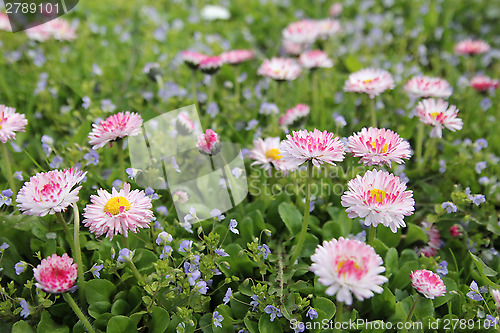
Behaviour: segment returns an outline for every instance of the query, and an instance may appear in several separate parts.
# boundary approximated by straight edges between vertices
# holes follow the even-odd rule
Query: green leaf
[[[244,319],[245,327],[252,333],[259,333],[258,323],[249,319],[250,318],[246,317]]]
[[[401,240],[401,228],[398,228],[397,232],[393,233],[390,228],[384,227],[382,228],[377,228],[377,233],[376,237],[382,241],[387,247],[397,247],[399,244]]]
[[[151,315],[152,319],[150,323],[150,325],[151,333],[161,333],[165,332],[170,322],[170,317],[167,311],[161,307],[155,306],[151,308]]]
[[[33,328],[25,321],[23,320],[21,320],[17,322],[12,326],[12,330],[11,333],[30,333],[35,332]]]
[[[408,229],[404,243],[405,243],[405,247],[417,241],[421,241],[425,243],[429,242],[428,241],[428,238],[426,234],[425,235],[425,231],[418,226],[411,223],[407,225]]]
[[[46,311],[42,313],[41,319],[38,325],[37,329],[37,333],[69,333],[69,328],[66,326],[62,326],[55,323],[52,319],[50,315],[47,311]]]
[[[286,202],[284,202],[279,205],[278,210],[281,218],[292,235],[296,235],[300,232],[302,225],[302,221],[303,217],[299,210],[293,205]]]
[[[123,299],[117,299],[113,304],[111,308],[111,313],[114,315],[125,315],[129,313],[131,309],[130,308],[130,304],[129,306],[128,302]]]
[[[317,297],[313,299],[313,306],[317,311],[317,309],[321,309],[325,314],[326,315],[326,319],[330,319],[335,315],[336,311],[336,307],[334,303],[330,300],[326,298],[322,297]]]
[[[362,333],[374,333],[381,332],[379,333],[385,332],[385,325],[384,321],[380,320],[374,320],[376,321],[367,322],[366,325],[368,328],[363,329],[361,332]],[[378,326],[378,330],[377,328]]]
[[[113,316],[108,322],[106,332],[109,333],[136,333],[137,331],[137,327],[133,327],[135,326],[131,320],[131,319],[125,316]]]
[[[96,302],[90,305],[88,309],[88,312],[90,316],[96,319],[100,315],[107,312],[111,309],[111,303],[107,302],[108,301],[104,301],[102,302]]]
[[[411,281],[410,276],[411,271],[418,270],[419,266],[417,261],[411,261],[403,264],[398,271],[398,272],[393,275],[393,277],[391,287],[392,290],[397,289],[402,289],[406,287],[410,282]]]
[[[431,299],[428,299],[424,297],[419,296],[417,296],[421,298],[415,309],[415,314],[416,318],[420,318],[424,317],[433,316],[434,314],[434,305]]]
[[[107,280],[101,279],[94,279],[86,282],[86,296],[87,300],[90,305],[97,302],[109,302],[111,296],[115,291],[116,288],[114,284]]]
[[[281,324],[278,319],[279,318],[275,318],[271,323],[270,319],[270,315],[266,313],[262,314],[259,320],[258,327],[260,333],[274,333],[283,332],[283,329]]]
[[[389,248],[387,252],[385,257],[385,261],[384,263],[386,267],[387,271],[386,270],[386,275],[389,276],[394,273],[398,271],[399,267],[398,258],[398,251],[394,248]]]
[[[496,272],[489,267],[479,258],[473,254],[469,251],[469,253],[472,258],[475,265],[479,272],[479,273],[484,281],[491,286],[495,288],[500,288],[500,286],[489,279],[488,276],[493,276],[497,275],[497,272]]]
[[[364,67],[362,63],[354,56],[352,55],[350,55],[344,58],[344,64],[347,69],[351,72],[355,72],[358,71]]]

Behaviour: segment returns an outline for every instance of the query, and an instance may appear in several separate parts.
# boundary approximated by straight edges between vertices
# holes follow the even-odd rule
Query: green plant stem
[[[427,161],[431,159],[435,152],[437,144],[437,142],[436,138],[430,138],[427,143],[426,150],[423,157],[422,161],[422,165],[426,165]]]
[[[117,142],[118,152],[119,161],[120,171],[120,176],[122,181],[125,182],[126,180],[126,173],[125,162],[125,158],[123,150],[123,139],[122,139]]]
[[[416,297],[412,306],[410,310],[406,321],[410,321],[417,304],[418,304],[418,303],[420,299],[419,295],[416,295]]]
[[[85,268],[83,264],[80,243],[80,234],[79,229],[80,223],[80,219],[78,207],[76,203],[73,204],[74,220],[74,248],[73,246],[74,251],[73,256],[76,261],[78,268],[78,280],[79,294],[82,304],[86,304],[85,291],[85,283],[84,276]]]
[[[319,74],[317,70],[313,69],[311,71],[312,86],[313,106],[313,111],[312,109],[313,114],[319,115],[314,119],[319,120],[324,120],[322,114],[322,110],[320,110],[319,103],[319,97],[318,95],[319,91],[318,84],[318,78]],[[327,125],[323,122],[320,123],[324,127]]]
[[[79,319],[83,324],[88,332],[91,333],[95,333],[95,331],[90,323],[86,317],[76,303],[69,293],[68,294],[67,292],[62,294],[62,295],[64,299],[70,306]]]
[[[419,169],[423,162],[422,157],[423,139],[424,133],[424,123],[420,121],[419,122],[417,132],[416,144],[415,155],[417,166]]]
[[[68,227],[66,222],[63,217],[61,212],[56,212],[55,214],[58,220],[58,221],[62,227],[65,234],[67,240],[70,245],[73,257],[75,255],[74,242],[73,236],[72,235]]]
[[[376,227],[375,227],[372,225],[371,224],[368,234],[368,245],[373,246],[376,234]]]
[[[305,239],[307,233],[310,213],[310,187],[312,180],[313,166],[312,161],[309,160],[307,163],[307,172],[306,195],[306,199],[304,211],[304,218],[302,227],[295,250],[290,260],[290,264],[293,265],[298,257],[302,249]]]
[[[240,84],[239,79],[240,70],[239,65],[235,65],[234,67],[235,81],[234,79],[235,91],[235,99],[238,106],[240,103],[240,94],[241,88]]]
[[[128,237],[123,236],[124,242],[123,241],[124,245],[124,248],[126,248],[130,250],[130,247]]]
[[[374,98],[370,98],[370,103],[369,101],[370,108],[371,122],[371,126],[375,128],[377,128],[377,121],[375,105],[375,100]]]
[[[3,159],[5,162],[5,167],[7,175],[7,179],[9,183],[10,189],[12,190],[13,194],[13,199],[17,194],[17,189],[14,180],[12,169],[10,162],[10,158],[9,153],[7,146],[7,143],[3,144],[1,144],[2,148]]]
[[[196,70],[194,69],[192,69],[191,85],[192,93],[192,97],[198,113],[199,112],[200,112],[199,104],[196,91]]]
[[[144,284],[145,284],[145,280],[144,278],[135,265],[132,261],[128,261],[128,263],[134,275],[137,279],[140,282]]]
[[[343,307],[343,303],[341,301],[337,301],[336,305],[335,323],[340,322],[342,322]],[[340,332],[340,328],[338,330],[336,329],[335,328],[335,332]]]
[[[208,93],[207,106],[206,105],[207,109],[213,101],[214,99],[214,94],[216,82],[215,78],[215,74],[211,74],[213,75],[210,75],[210,81],[208,89]]]

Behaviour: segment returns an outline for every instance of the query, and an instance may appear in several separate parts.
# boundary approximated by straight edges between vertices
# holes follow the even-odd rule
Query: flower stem
[[[55,214],[65,234],[67,240],[70,245],[73,257],[75,253],[74,246],[74,240],[72,235],[68,227],[66,222],[63,217],[61,212],[56,212]]]
[[[318,92],[319,94],[318,81],[318,74],[319,74],[317,70],[313,69],[312,71],[311,69],[312,88],[313,106],[313,114],[317,114],[319,119],[321,120],[321,124],[326,127],[325,120],[323,114],[323,110],[320,111],[319,104],[319,99]]]
[[[234,70],[235,78],[234,82],[235,86],[235,99],[237,104],[239,105],[240,103],[240,91],[241,89],[239,80],[239,76],[240,70],[239,65],[235,65],[237,66],[234,66]]]
[[[62,295],[65,300],[70,306],[75,313],[86,328],[87,332],[91,333],[95,333],[95,331],[90,323],[86,317],[73,299],[67,292],[62,294]]]
[[[7,148],[7,144],[5,143],[6,144],[1,144],[2,148],[3,159],[5,162],[5,167],[7,175],[7,179],[9,183],[10,189],[12,190],[13,194],[13,198],[17,195],[17,191],[16,186],[14,180],[12,169],[10,162],[10,158],[8,149]]]
[[[370,103],[369,101],[370,106],[371,124],[372,127],[377,128],[377,121],[375,105],[375,100],[374,98],[370,98]]]
[[[214,97],[215,85],[216,85],[215,78],[215,74],[211,75],[210,76],[210,81],[209,85],[208,92],[207,109],[213,101]]]
[[[80,219],[78,207],[76,203],[73,204],[74,220],[74,245],[73,249],[74,249],[73,257],[75,258],[78,268],[78,280],[79,294],[82,304],[86,304],[85,291],[85,284],[84,275],[85,269],[83,264],[80,244],[80,240],[79,236],[80,234],[79,230],[80,223]]]
[[[340,322],[342,322],[343,307],[343,303],[341,301],[337,301],[336,305],[335,323]],[[335,332],[340,332],[340,326],[342,325],[338,325],[339,329],[337,330],[336,328]],[[337,327],[337,325],[334,326]]]
[[[419,295],[416,295],[416,297],[412,306],[409,313],[406,321],[410,321],[417,304],[418,304],[418,303],[420,299]]]
[[[304,218],[302,227],[295,250],[290,260],[290,264],[293,265],[300,253],[302,249],[305,239],[307,232],[309,220],[310,212],[310,187],[312,180],[313,166],[312,161],[309,160],[307,163],[307,172],[306,195],[306,199],[304,211]]]
[[[195,105],[198,112],[200,112],[199,104],[196,91],[196,70],[192,68],[191,88],[192,90],[192,97]]]
[[[416,143],[416,147],[415,154],[416,159],[417,167],[420,167],[423,161],[422,158],[422,148],[423,144],[424,128],[424,123],[419,121],[418,128]]]
[[[144,278],[135,265],[132,261],[128,261],[130,267],[134,275],[137,279],[140,282],[144,284],[145,284],[145,282]]]
[[[372,225],[371,225],[369,230],[368,237],[368,245],[373,246],[376,234],[376,227]]]
[[[125,158],[123,150],[123,139],[122,139],[120,140],[119,140],[117,145],[118,149],[118,153],[120,170],[120,176],[122,181],[125,182],[126,180],[126,173],[125,162]]]

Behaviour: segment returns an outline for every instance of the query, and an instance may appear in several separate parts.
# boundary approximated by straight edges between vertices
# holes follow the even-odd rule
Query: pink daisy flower
[[[367,68],[350,74],[344,85],[344,91],[349,92],[366,93],[372,98],[379,95],[383,92],[388,89],[393,89],[395,85],[392,75],[388,72],[381,69]]]
[[[285,115],[280,117],[279,123],[283,128],[287,128],[291,126],[297,126],[301,124],[310,113],[310,107],[305,104],[299,104],[294,107],[286,111]]]
[[[479,91],[486,91],[490,89],[497,89],[499,85],[499,81],[484,75],[477,75],[470,80],[470,85],[475,89]]]
[[[199,67],[200,71],[201,71],[206,74],[212,75],[216,73],[222,66],[223,65],[223,61],[221,57],[215,56],[207,56],[200,62]]]
[[[20,131],[23,132],[25,131],[25,127],[27,124],[24,114],[20,114],[15,112],[15,108],[4,106],[6,105],[0,105],[0,142],[5,143],[9,140],[15,139],[16,133]]]
[[[491,292],[492,297],[494,298],[495,304],[499,312],[500,310],[500,290],[496,289],[492,289]]]
[[[287,40],[283,40],[283,48],[285,53],[293,56],[297,56],[299,55],[303,52],[304,48],[302,45],[298,44],[292,42]]]
[[[325,241],[315,249],[315,253],[311,256],[312,264],[310,268],[318,277],[318,282],[328,287],[325,293],[330,296],[336,295],[337,301],[343,302],[348,305],[351,305],[353,300],[352,294],[359,300],[371,298],[376,293],[382,293],[384,289],[380,286],[388,281],[386,277],[380,274],[387,270],[382,266],[383,260],[371,246],[357,240],[340,238],[337,240],[333,238],[330,242]]]
[[[250,165],[260,165],[263,169],[267,170],[273,167],[279,170],[287,170],[287,166],[281,155],[280,148],[280,137],[271,137],[264,140],[261,138],[254,140],[254,148],[250,152],[249,157],[255,161]]]
[[[428,244],[424,247],[418,251],[419,255],[422,254],[427,257],[433,257],[437,255],[437,253],[441,246],[441,242],[440,233],[436,226],[434,224],[427,222],[422,222],[422,226],[424,229],[424,231],[428,238]]]
[[[404,89],[408,94],[415,98],[428,97],[448,98],[452,93],[452,89],[448,82],[441,78],[435,77],[421,76],[412,78],[406,82]]]
[[[77,277],[77,264],[73,262],[73,258],[69,257],[66,253],[61,256],[54,254],[42,260],[40,264],[35,268],[33,269],[34,277],[37,281],[36,286],[46,292],[51,293],[62,293],[67,291],[73,287]]]
[[[302,46],[312,44],[316,41],[320,33],[320,26],[315,21],[309,20],[299,20],[301,21],[294,22],[288,25],[282,32],[283,39]]]
[[[450,105],[442,99],[437,100],[430,98],[419,102],[416,109],[417,115],[423,123],[434,126],[430,134],[430,137],[442,138],[442,128],[444,127],[454,132],[457,130],[461,130],[463,125],[462,119],[457,118],[459,110],[454,105]]]
[[[234,65],[236,65],[254,58],[254,52],[250,50],[240,49],[242,50],[232,50],[225,52],[220,55],[220,57],[224,63]]]
[[[60,18],[55,19],[45,23],[26,30],[25,31],[28,38],[39,42],[43,42],[53,38],[60,41],[69,41],[73,40],[77,38],[76,29],[65,20]]]
[[[258,75],[266,76],[278,81],[290,80],[294,80],[300,76],[302,70],[300,66],[297,62],[292,59],[286,58],[273,58],[270,60],[266,59],[263,64],[262,63],[257,72]]]
[[[7,14],[0,12],[0,30],[10,31],[12,30],[11,27],[9,19]]]
[[[333,67],[333,62],[324,51],[318,50],[314,50],[310,51],[307,51],[301,54],[299,58],[299,63],[304,67],[310,69],[321,67],[324,68],[329,68]]]
[[[338,138],[332,133],[327,132],[326,130],[322,132],[315,128],[314,131],[302,130],[298,131],[294,131],[292,135],[288,134],[286,140],[282,141],[280,148],[284,161],[292,166],[298,166],[307,161],[311,160],[314,166],[319,167],[324,163],[334,165],[334,161],[339,162],[344,159],[345,150],[343,145]]]
[[[195,125],[186,112],[180,112],[176,119],[175,125],[178,132],[183,135],[187,135],[191,134],[194,130],[195,129]]]
[[[337,34],[341,31],[341,25],[339,21],[333,19],[327,18],[329,19],[324,19],[315,21],[318,27],[318,38],[325,40]]]
[[[181,190],[173,192],[172,197],[173,201],[178,204],[182,204],[186,203],[189,199],[189,195],[184,191],[179,191]]]
[[[454,49],[455,53],[459,54],[460,55],[464,55],[481,54],[489,51],[491,47],[490,46],[489,44],[481,40],[477,40],[467,39],[465,40],[460,42],[455,45]]]
[[[198,141],[196,145],[199,149],[201,153],[208,155],[213,155],[217,154],[220,150],[220,138],[218,134],[211,129],[207,129],[205,133],[200,134],[198,137]]]
[[[193,69],[197,69],[203,59],[204,60],[207,56],[205,55],[200,53],[187,50],[181,53],[181,58],[184,62],[188,66]]]
[[[420,269],[422,270],[412,271],[410,275],[412,285],[419,293],[423,294],[426,298],[433,299],[436,297],[444,296],[446,292],[446,287],[444,283],[440,277],[436,274],[431,271],[424,269]]]
[[[342,3],[338,2],[332,4],[329,9],[329,14],[332,18],[333,17],[340,15],[343,9],[343,7]]]
[[[91,203],[85,207],[83,215],[85,219],[83,221],[85,227],[89,227],[90,232],[95,233],[97,237],[104,234],[112,240],[114,235],[121,234],[128,238],[128,231],[137,232],[139,228],[149,228],[150,221],[153,217],[151,198],[145,195],[144,191],[134,190],[130,192],[130,184],[124,183],[123,188],[119,192],[113,187],[111,195],[107,190],[99,189],[96,195],[91,195]]]
[[[412,191],[406,191],[406,183],[400,181],[399,177],[384,171],[371,170],[366,172],[362,178],[360,175],[348,182],[348,189],[341,198],[341,203],[343,207],[347,207],[346,211],[350,218],[360,217],[365,219],[365,225],[375,227],[380,223],[390,228],[392,232],[396,233],[399,227],[405,227],[404,216],[408,216],[413,214],[415,201],[412,196]]]
[[[86,173],[74,168],[62,170],[53,170],[43,173],[39,173],[31,177],[29,181],[24,183],[24,185],[18,193],[16,200],[18,204],[18,208],[25,214],[29,215],[44,216],[48,214],[53,214],[65,211],[70,204],[78,202],[78,193],[82,186],[78,186],[85,177]]]
[[[139,114],[127,111],[125,112],[120,112],[109,117],[105,120],[101,121],[99,125],[95,124],[92,125],[93,127],[92,131],[89,135],[89,143],[94,146],[91,148],[96,149],[105,146],[108,142],[117,140],[129,136],[134,136],[140,133],[143,120]]]
[[[361,157],[360,163],[367,166],[378,165],[382,165],[384,164],[390,167],[392,161],[399,164],[404,163],[403,159],[409,159],[411,156],[411,151],[409,143],[403,139],[396,133],[390,130],[370,127],[369,129],[364,128],[359,132],[354,134],[348,138],[348,144],[347,142],[348,151],[355,157]]]

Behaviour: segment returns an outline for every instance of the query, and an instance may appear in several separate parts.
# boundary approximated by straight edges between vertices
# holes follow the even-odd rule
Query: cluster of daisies
[[[254,52],[250,50],[243,49],[239,50],[231,50],[223,53],[217,56],[210,56],[197,52],[188,50],[181,52],[181,57],[185,64],[194,70],[198,70],[203,73],[213,75],[225,64],[233,65],[237,65],[243,62],[251,60],[254,58]]]
[[[25,32],[28,38],[40,42],[44,42],[48,40],[53,39],[60,41],[69,41],[73,40],[77,38],[76,29],[75,25],[70,23],[62,18],[57,18],[44,23],[25,30]],[[0,12],[0,30],[8,31],[12,30],[9,18],[6,13]]]

